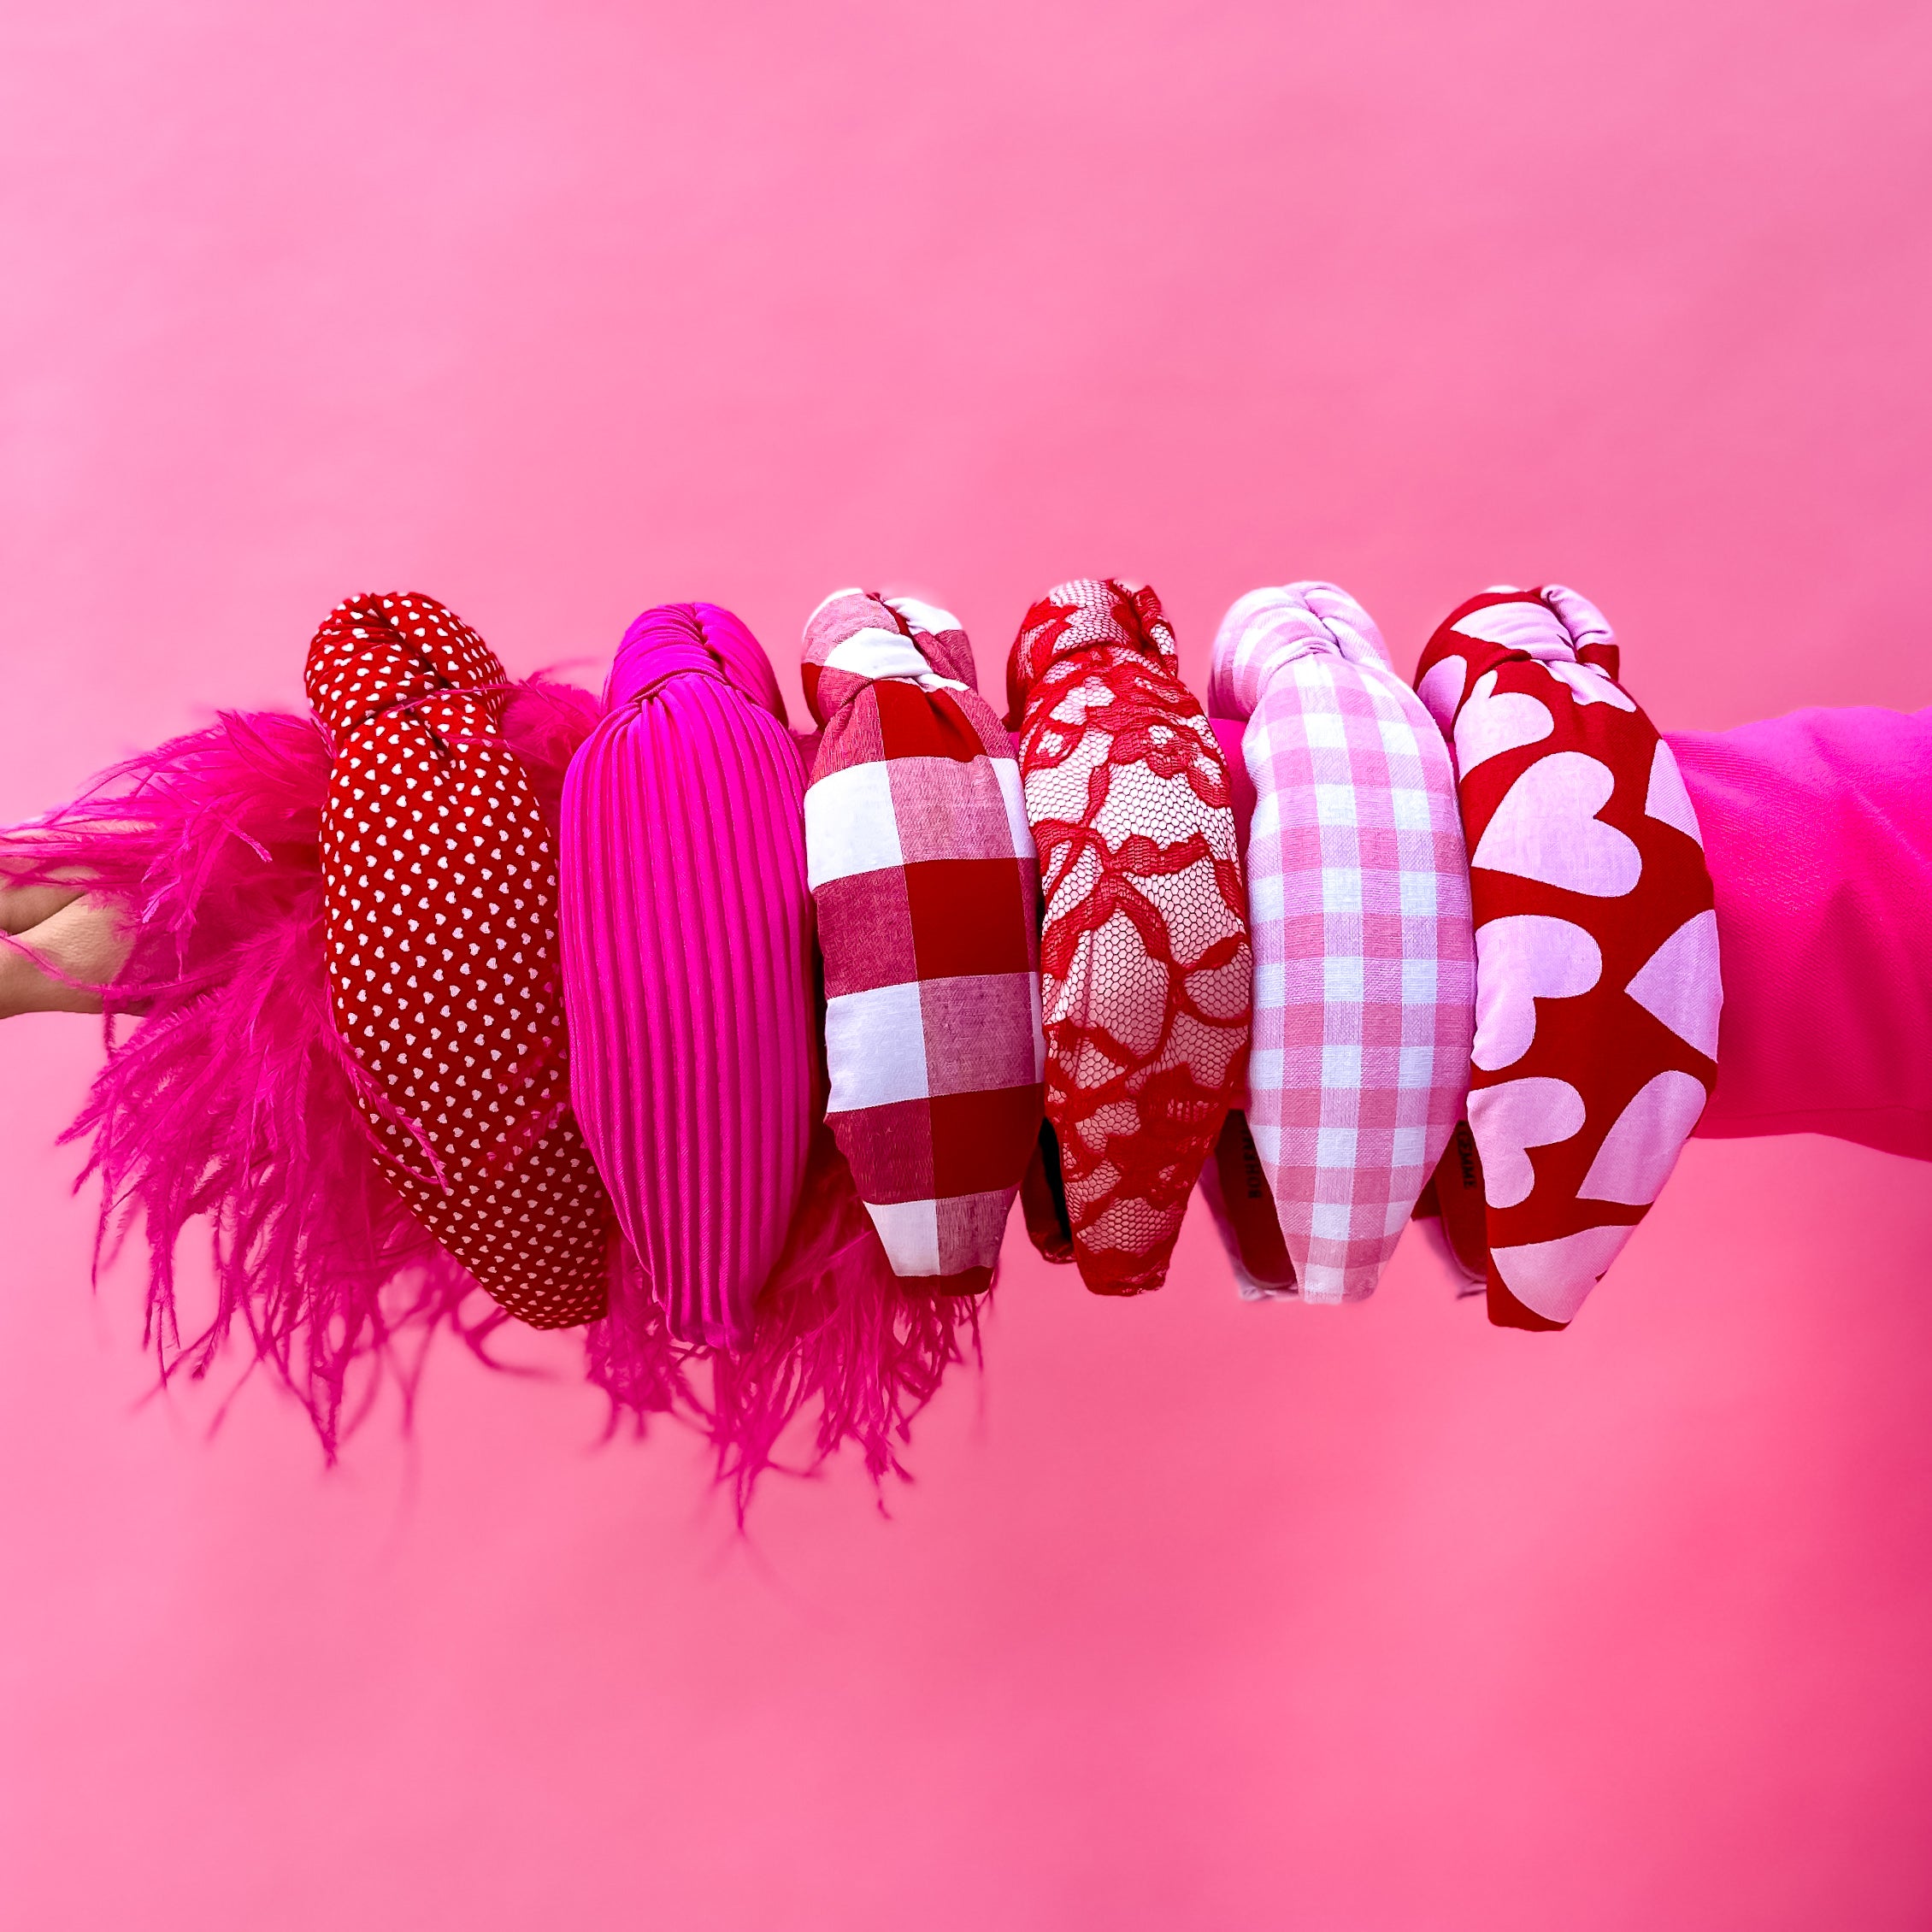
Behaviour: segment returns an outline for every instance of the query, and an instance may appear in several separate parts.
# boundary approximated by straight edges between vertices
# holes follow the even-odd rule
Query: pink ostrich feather
[[[819,1471],[848,1443],[855,1446],[874,1484],[910,1476],[902,1457],[916,1418],[934,1397],[951,1366],[981,1356],[980,1320],[985,1297],[930,1293],[896,1278],[830,1130],[821,1125],[814,1137],[803,1198],[785,1252],[760,1298],[751,1341],[740,1351],[718,1352],[713,1362],[711,1432],[719,1481],[731,1488],[741,1522],[761,1476],[773,1469],[808,1475]],[[786,1445],[800,1428],[805,1432],[794,1459],[785,1458]]]
[[[409,1396],[429,1338],[446,1324],[480,1352],[503,1318],[493,1308],[470,1319],[464,1305],[474,1283],[414,1221],[376,1169],[330,1018],[324,960],[319,824],[330,765],[327,742],[310,717],[236,712],[109,769],[76,801],[6,836],[9,872],[17,882],[77,883],[115,910],[135,938],[120,981],[105,988],[107,1060],[66,1138],[89,1147],[81,1181],[97,1175],[102,1189],[95,1270],[139,1224],[148,1252],[145,1334],[167,1378],[208,1374],[235,1332],[306,1407],[329,1458],[392,1370]],[[596,719],[588,694],[541,677],[516,688],[504,724],[545,809],[554,811],[567,759]],[[213,1264],[213,1310],[186,1322],[177,1290],[176,1257],[190,1222],[206,1222]]]

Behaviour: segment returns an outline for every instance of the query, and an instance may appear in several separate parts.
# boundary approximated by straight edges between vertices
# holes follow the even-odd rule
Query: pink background
[[[6,470],[0,479],[0,816],[21,816],[218,702],[291,701],[313,622],[348,590],[419,586],[474,619],[513,665],[602,658],[641,604],[699,595],[736,605],[768,641],[793,693],[798,623],[823,591],[858,579],[941,596],[968,619],[989,685],[1025,602],[1066,573],[1143,574],[1168,598],[1198,681],[1220,611],[1256,582],[1330,574],[1364,598],[1409,665],[1436,616],[1492,580],[1566,580],[1610,611],[1633,683],[1665,727],[1717,727],[1808,702],[1929,703],[1932,15],[1921,4],[1104,4],[868,5],[64,4],[0,26]],[[739,1543],[684,1436],[605,1449],[569,1344],[526,1347],[548,1379],[493,1380],[453,1357],[432,1366],[410,1449],[386,1410],[334,1476],[266,1384],[245,1388],[211,1444],[219,1389],[148,1401],[132,1275],[87,1291],[88,1210],[54,1141],[97,1057],[88,1023],[50,1017],[0,1037],[0,1919],[10,1927],[1317,1928],[1923,1927],[1932,1917],[1932,1175],[1902,1161],[1820,1140],[1700,1145],[1569,1337],[1493,1333],[1413,1239],[1365,1310],[1242,1307],[1197,1213],[1163,1295],[1104,1305],[1012,1245],[981,1381],[959,1375],[928,1419],[888,1523],[853,1473],[770,1492]]]

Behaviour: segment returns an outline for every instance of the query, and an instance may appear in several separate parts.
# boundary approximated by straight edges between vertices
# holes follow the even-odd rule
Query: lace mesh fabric
[[[1134,1294],[1161,1285],[1195,1180],[1244,1079],[1251,1011],[1252,965],[1228,766],[1200,706],[1181,682],[1173,633],[1152,590],[1088,580],[1061,586],[1028,611],[1009,664],[1028,813],[1040,855],[1046,908],[1041,955],[1047,1051],[1046,1110],[1057,1134],[1075,1258],[1087,1287],[1099,1293]]]

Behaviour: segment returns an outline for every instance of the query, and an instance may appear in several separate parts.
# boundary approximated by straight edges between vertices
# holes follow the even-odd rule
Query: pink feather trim
[[[714,1363],[711,1429],[720,1481],[733,1487],[741,1520],[757,1479],[767,1469],[781,1468],[780,1446],[801,1418],[810,1417],[809,1446],[797,1473],[815,1473],[848,1441],[857,1446],[874,1484],[909,1474],[900,1457],[916,1417],[936,1393],[948,1369],[970,1354],[980,1360],[979,1296],[928,1293],[895,1276],[831,1133],[822,1124],[815,1134],[800,1205],[779,1263],[759,1299],[751,1343],[741,1352],[719,1353]]]
[[[148,1252],[145,1334],[162,1375],[206,1376],[239,1329],[251,1366],[267,1367],[306,1407],[330,1460],[392,1377],[409,1403],[433,1334],[446,1326],[492,1367],[487,1342],[505,1319],[404,1210],[374,1165],[328,1016],[318,847],[329,752],[313,720],[282,713],[229,714],[108,771],[79,800],[5,836],[12,883],[85,882],[137,934],[121,982],[104,989],[108,1057],[66,1140],[84,1143],[102,1188],[96,1270],[138,1226]],[[677,1342],[633,1256],[617,1247],[609,1317],[586,1330],[586,1370],[621,1417],[681,1416],[706,1433],[741,1522],[760,1476],[774,1469],[809,1475],[852,1442],[875,1482],[908,1474],[900,1452],[951,1364],[979,1353],[979,1298],[924,1295],[894,1279],[831,1135],[816,1129],[801,1203],[743,1350],[716,1352]],[[566,764],[597,719],[589,694],[539,677],[516,687],[504,726],[553,823]],[[175,1260],[191,1222],[206,1222],[213,1263],[213,1305],[186,1315]],[[693,1370],[708,1361],[710,1387],[701,1393]]]
[[[481,1354],[500,1313],[462,1311],[474,1282],[409,1216],[373,1163],[330,1021],[323,956],[319,822],[330,764],[324,737],[312,719],[279,713],[224,714],[211,726],[132,758],[103,775],[80,800],[8,835],[9,870],[17,883],[85,881],[90,895],[115,907],[137,937],[120,982],[103,990],[108,1058],[66,1139],[89,1145],[82,1180],[98,1175],[103,1190],[95,1269],[139,1223],[149,1253],[145,1332],[165,1381],[179,1370],[205,1376],[238,1327],[253,1353],[304,1404],[330,1458],[390,1371],[410,1395],[431,1334],[447,1324]],[[539,679],[517,689],[504,724],[542,799],[553,810],[569,754],[595,720],[594,701],[573,688]],[[213,1306],[184,1321],[175,1258],[190,1221],[206,1220],[213,1258]]]

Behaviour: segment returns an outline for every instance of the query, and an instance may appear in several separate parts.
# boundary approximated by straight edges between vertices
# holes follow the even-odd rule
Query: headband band
[[[1216,713],[1246,721],[1240,752],[1257,799],[1246,856],[1256,994],[1246,1117],[1300,1296],[1316,1303],[1358,1299],[1372,1293],[1460,1116],[1468,1084],[1474,983],[1468,869],[1449,751],[1427,710],[1393,669],[1378,629],[1359,604],[1333,584],[1307,583],[1253,592],[1231,607],[1215,640],[1209,701]],[[1224,1200],[1239,1201],[1243,1149],[1234,1145],[1216,1177]]]
[[[312,639],[304,677],[309,698],[333,747],[321,834],[327,964],[335,1024],[357,1070],[357,1102],[386,1177],[414,1214],[510,1312],[537,1327],[574,1326],[604,1312],[610,1226],[608,1199],[568,1108],[567,1044],[557,960],[557,891],[554,846],[521,763],[500,734],[506,674],[479,636],[433,598],[400,594],[354,598],[337,607]]]
[[[1537,592],[1489,591],[1458,607],[1431,637],[1417,669],[1417,691],[1455,746],[1461,812],[1470,847],[1476,953],[1476,1008],[1468,1121],[1481,1163],[1490,1316],[1505,1324],[1543,1328],[1568,1323],[1661,1189],[1715,1080],[1721,990],[1712,890],[1694,812],[1670,749],[1617,680],[1618,650],[1600,612],[1575,592],[1554,585]]]
[[[975,1293],[989,1286],[1012,1199],[1025,1171],[1042,1115],[1037,869],[1007,734],[975,687],[970,645],[955,617],[910,600],[887,601],[856,589],[828,597],[805,625],[803,679],[808,706],[822,727],[804,804],[805,845],[825,971],[828,1118],[896,1275],[939,1293]]]
[[[1047,1042],[1046,1113],[1056,1135],[1074,1252],[1086,1285],[1098,1293],[1135,1293],[1162,1284],[1192,1189],[1244,1078],[1250,1020],[1251,960],[1227,763],[1200,706],[1181,682],[1173,633],[1152,590],[1086,579],[1058,586],[1028,612],[1009,661],[1009,691],[1046,901],[1040,957]]]

